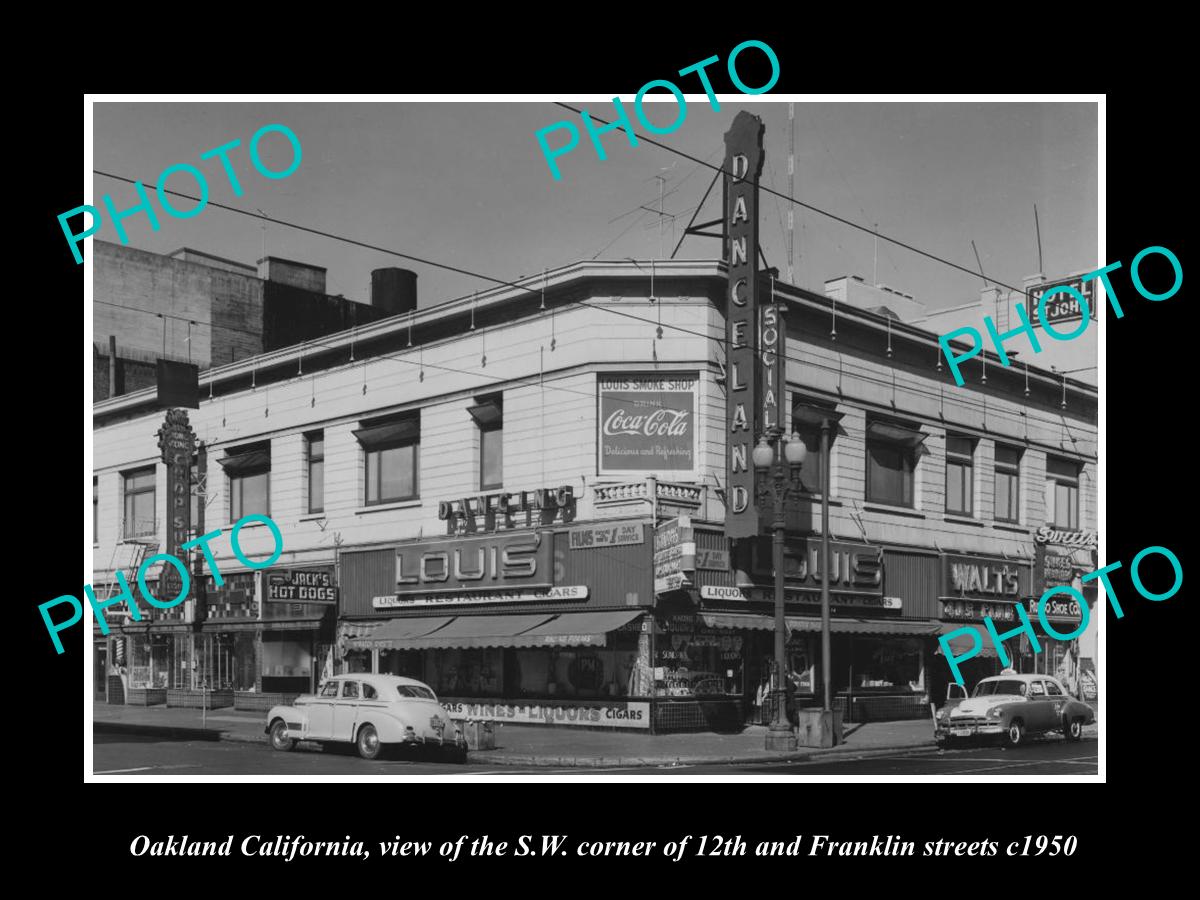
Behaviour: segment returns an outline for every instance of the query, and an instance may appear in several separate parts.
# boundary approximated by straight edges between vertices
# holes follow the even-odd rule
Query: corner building
[[[211,545],[225,582],[167,611],[141,606],[142,623],[110,617],[112,634],[95,633],[97,690],[110,702],[185,703],[261,708],[317,688],[323,673],[366,671],[412,675],[430,684],[454,712],[507,722],[664,731],[730,729],[766,719],[762,696],[772,653],[772,575],[766,510],[762,537],[732,542],[725,537],[727,266],[705,261],[577,262],[525,283],[418,310],[203,372],[200,405],[188,415],[208,462],[193,508],[204,505],[206,531],[225,530]],[[1003,630],[1018,604],[1034,604],[1048,578],[1076,578],[1096,516],[1096,390],[1031,366],[1004,369],[992,355],[986,377],[956,388],[938,357],[937,334],[761,276],[760,293],[785,305],[788,425],[806,440],[805,496],[789,514],[785,565],[789,662],[804,703],[820,697],[819,529],[822,496],[830,502],[833,692],[848,721],[925,716],[951,678],[936,637],[991,615]],[[150,545],[163,546],[166,477],[154,438],[165,417],[149,390],[95,403],[96,543],[94,582],[98,595]],[[268,514],[283,532],[283,553],[270,569],[254,571],[232,556],[228,528],[251,511]],[[1094,663],[1094,623],[1081,640],[1035,656],[1022,637],[1009,640],[1015,667],[1079,675]],[[820,484],[818,427],[825,415],[834,419],[830,485]],[[251,526],[239,538],[252,560],[271,555],[268,529]],[[987,640],[983,654],[965,665],[969,683],[1000,668]],[[1039,529],[1067,545],[1036,544]]]

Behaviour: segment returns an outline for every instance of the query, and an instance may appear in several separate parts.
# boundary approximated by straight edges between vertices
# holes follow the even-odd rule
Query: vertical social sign
[[[190,539],[191,513],[190,475],[196,437],[191,427],[185,410],[173,408],[167,411],[164,424],[157,433],[159,446],[166,469],[167,522],[165,552],[182,560],[186,556],[181,546]],[[177,569],[169,564],[162,567],[157,595],[160,600],[169,602],[180,594],[181,579]]]
[[[739,112],[725,138],[725,203],[729,289],[726,319],[727,327],[727,474],[725,527],[728,538],[745,538],[759,533],[757,512],[753,503],[754,475],[750,455],[760,414],[758,397],[759,379],[757,353],[759,336],[757,259],[758,247],[758,185],[763,163],[763,124],[760,118],[744,111]]]

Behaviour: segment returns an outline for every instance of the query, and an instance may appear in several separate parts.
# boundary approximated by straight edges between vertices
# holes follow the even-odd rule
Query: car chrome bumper
[[[935,731],[936,738],[961,738],[979,735],[998,735],[1004,733],[1005,729],[999,722],[993,724],[969,725],[957,726],[952,724],[948,725],[938,725]]]

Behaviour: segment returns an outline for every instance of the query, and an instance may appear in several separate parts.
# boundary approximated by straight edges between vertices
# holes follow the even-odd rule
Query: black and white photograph
[[[86,644],[87,781],[507,779],[954,780],[1023,776],[1102,782],[1107,660],[1100,629],[1119,628],[1099,570],[1105,565],[1101,324],[1116,278],[1126,306],[1170,297],[1178,258],[1158,245],[1110,273],[1104,250],[1103,96],[856,97],[765,94],[774,54],[748,43],[743,81],[703,89],[693,73],[614,100],[354,96],[327,98],[90,96],[89,199],[61,217],[64,262],[83,269],[90,331],[88,589],[42,606],[47,644]],[[1157,545],[1138,561],[1145,598],[1171,596],[1172,553]]]

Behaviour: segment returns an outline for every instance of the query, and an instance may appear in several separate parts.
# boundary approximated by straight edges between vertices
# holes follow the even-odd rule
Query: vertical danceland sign
[[[725,527],[728,538],[742,538],[756,535],[759,530],[757,511],[754,504],[754,473],[750,456],[755,440],[760,410],[758,348],[759,337],[758,230],[758,191],[763,162],[763,124],[761,118],[741,110],[725,136],[725,231],[727,238],[729,291],[726,316],[727,360],[727,462]]]

